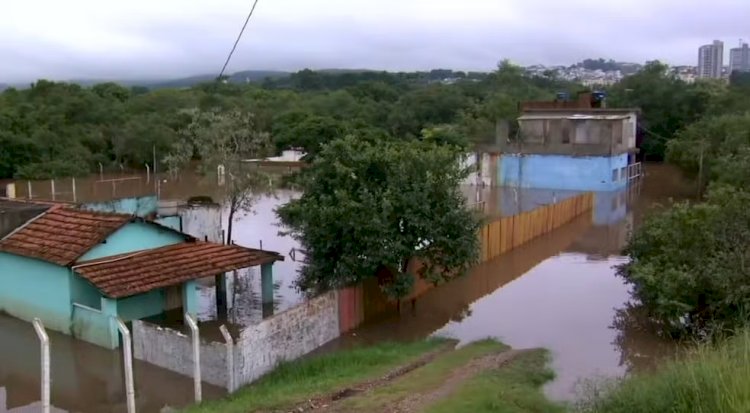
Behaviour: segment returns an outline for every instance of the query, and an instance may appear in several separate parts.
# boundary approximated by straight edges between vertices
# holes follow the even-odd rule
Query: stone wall
[[[278,363],[298,358],[316,349],[340,335],[337,291],[333,291],[310,300],[243,330],[236,345],[238,353],[235,358],[237,366],[237,384],[242,385],[252,382],[273,369]]]
[[[161,327],[139,320],[135,320],[132,325],[133,347],[133,357],[138,359],[186,376],[193,377],[193,363],[192,338],[181,332]],[[228,389],[227,348],[224,343],[201,341],[200,356],[202,381]]]

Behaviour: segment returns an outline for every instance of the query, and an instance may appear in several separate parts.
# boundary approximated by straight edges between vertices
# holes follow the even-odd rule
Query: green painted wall
[[[165,303],[165,295],[164,290],[160,289],[146,293],[117,300],[117,310],[118,314],[125,322],[133,320],[161,314],[163,311]]]
[[[72,312],[71,304],[70,275],[67,268],[39,260],[2,252],[0,252],[0,310],[18,318],[29,321],[36,317],[42,319],[46,328],[66,333],[70,332]]]
[[[94,309],[101,309],[101,298],[102,296],[99,290],[86,280],[76,274],[70,274],[70,281],[71,299],[72,303],[78,303]]]
[[[161,247],[181,243],[185,241],[182,235],[155,225],[143,222],[133,222],[124,226],[108,237],[105,242],[91,249],[78,260],[80,262],[131,252]]]
[[[119,347],[119,336],[112,320],[110,316],[100,311],[94,309],[77,306],[73,306],[73,315],[72,332],[74,337],[107,348],[113,349]]]

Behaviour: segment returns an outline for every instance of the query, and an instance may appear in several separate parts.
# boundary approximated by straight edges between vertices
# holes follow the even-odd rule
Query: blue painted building
[[[113,318],[118,317],[126,322],[158,315],[171,310],[197,315],[197,300],[196,279],[219,276],[229,271],[254,266],[261,266],[264,273],[270,274],[272,263],[284,259],[276,253],[201,241],[173,229],[133,215],[89,211],[58,205],[38,205],[38,214],[22,223],[18,220],[13,220],[17,226],[0,239],[0,311],[28,321],[36,317],[41,318],[46,327],[109,348],[119,346],[119,337]],[[4,201],[5,207],[4,214],[14,212],[8,201]]]
[[[631,109],[587,108],[526,108],[518,120],[519,128],[518,135],[513,139],[506,139],[500,142],[501,152],[497,164],[497,185],[526,188],[590,191],[615,191],[625,187],[632,175],[631,165],[635,162],[637,110]]]

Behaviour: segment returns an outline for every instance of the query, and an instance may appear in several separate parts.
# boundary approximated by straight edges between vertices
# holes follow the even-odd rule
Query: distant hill
[[[155,89],[158,88],[173,88],[190,87],[200,83],[209,82],[216,79],[216,74],[204,74],[178,79],[162,81],[140,82],[136,85]],[[282,71],[251,70],[247,70],[234,73],[228,76],[228,81],[232,83],[243,83],[262,82],[267,78],[276,79],[288,77],[291,73]]]

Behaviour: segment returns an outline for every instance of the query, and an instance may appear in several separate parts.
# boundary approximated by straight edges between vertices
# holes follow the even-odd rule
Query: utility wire
[[[224,64],[217,79],[221,79],[240,40],[255,10],[259,0],[254,0],[252,7],[244,23]]]

